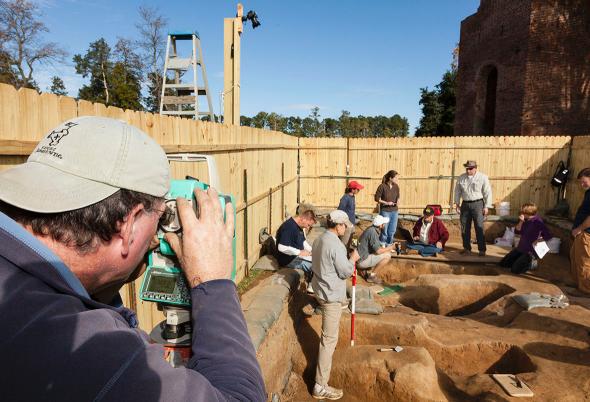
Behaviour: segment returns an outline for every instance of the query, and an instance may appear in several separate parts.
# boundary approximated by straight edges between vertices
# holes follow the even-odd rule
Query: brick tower
[[[590,135],[590,0],[481,0],[478,11],[461,22],[461,27],[455,129],[455,135]]]

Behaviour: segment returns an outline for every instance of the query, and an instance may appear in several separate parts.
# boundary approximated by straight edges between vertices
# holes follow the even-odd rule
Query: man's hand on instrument
[[[177,207],[183,231],[182,240],[175,233],[166,233],[165,237],[178,257],[183,270],[191,288],[205,282],[217,279],[230,279],[233,262],[232,249],[232,242],[234,231],[234,219],[233,206],[229,202],[225,207],[226,222],[224,222],[222,210],[217,191],[210,187],[206,192],[199,189],[195,189],[195,195],[199,209],[199,219],[195,214],[190,202],[183,198],[177,198]]]

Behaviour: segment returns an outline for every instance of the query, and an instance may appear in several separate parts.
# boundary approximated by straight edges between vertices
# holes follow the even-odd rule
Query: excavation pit
[[[420,312],[449,316],[464,316],[476,313],[503,297],[515,291],[515,289],[503,283],[489,280],[482,280],[476,277],[463,277],[459,278],[446,276],[440,277],[433,275],[422,275],[399,292],[399,302],[404,305]]]
[[[401,290],[384,297],[375,294],[374,299],[386,306],[382,315],[357,314],[355,322],[355,347],[350,346],[351,314],[346,311],[342,314],[338,343],[334,354],[330,384],[345,390],[343,401],[482,401],[510,400],[492,378],[491,374],[516,374],[534,390],[536,401],[564,400],[564,389],[568,400],[584,400],[590,393],[590,366],[585,359],[590,341],[590,318],[584,306],[570,306],[567,310],[539,309],[527,312],[511,300],[511,295],[535,291],[554,294],[561,290],[544,278],[564,269],[563,261],[556,259],[554,264],[542,267],[536,276],[514,276],[497,267],[481,264],[444,264],[428,261],[393,261],[385,267],[392,283],[403,285]],[[290,299],[288,306],[270,332],[258,353],[267,383],[267,389],[276,394],[280,401],[312,401],[311,392],[314,383],[321,330],[321,315],[306,317],[301,314],[302,306],[314,298],[305,293],[305,286],[301,284]],[[379,347],[403,346],[403,352],[378,352]],[[361,279],[359,285],[368,286]]]

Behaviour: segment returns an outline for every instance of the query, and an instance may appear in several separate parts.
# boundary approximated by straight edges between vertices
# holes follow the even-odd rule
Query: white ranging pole
[[[355,311],[356,305],[355,307],[356,289],[356,282],[357,276],[356,263],[355,261],[354,266],[352,280],[352,290],[351,313],[351,339],[350,343],[352,348],[354,346],[355,336],[355,325],[354,327],[355,319]]]

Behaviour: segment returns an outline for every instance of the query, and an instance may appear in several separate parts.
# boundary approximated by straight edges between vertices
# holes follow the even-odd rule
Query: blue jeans
[[[407,248],[414,250],[418,250],[419,254],[424,257],[429,257],[442,252],[444,250],[433,245],[415,244],[407,244]]]
[[[395,233],[397,229],[398,215],[398,211],[380,211],[380,215],[385,217],[389,217],[390,221],[385,227],[380,236],[380,242],[388,245],[392,244]]]
[[[304,271],[307,274],[311,273],[312,262],[306,260],[297,256],[286,266],[289,268],[300,269]]]

